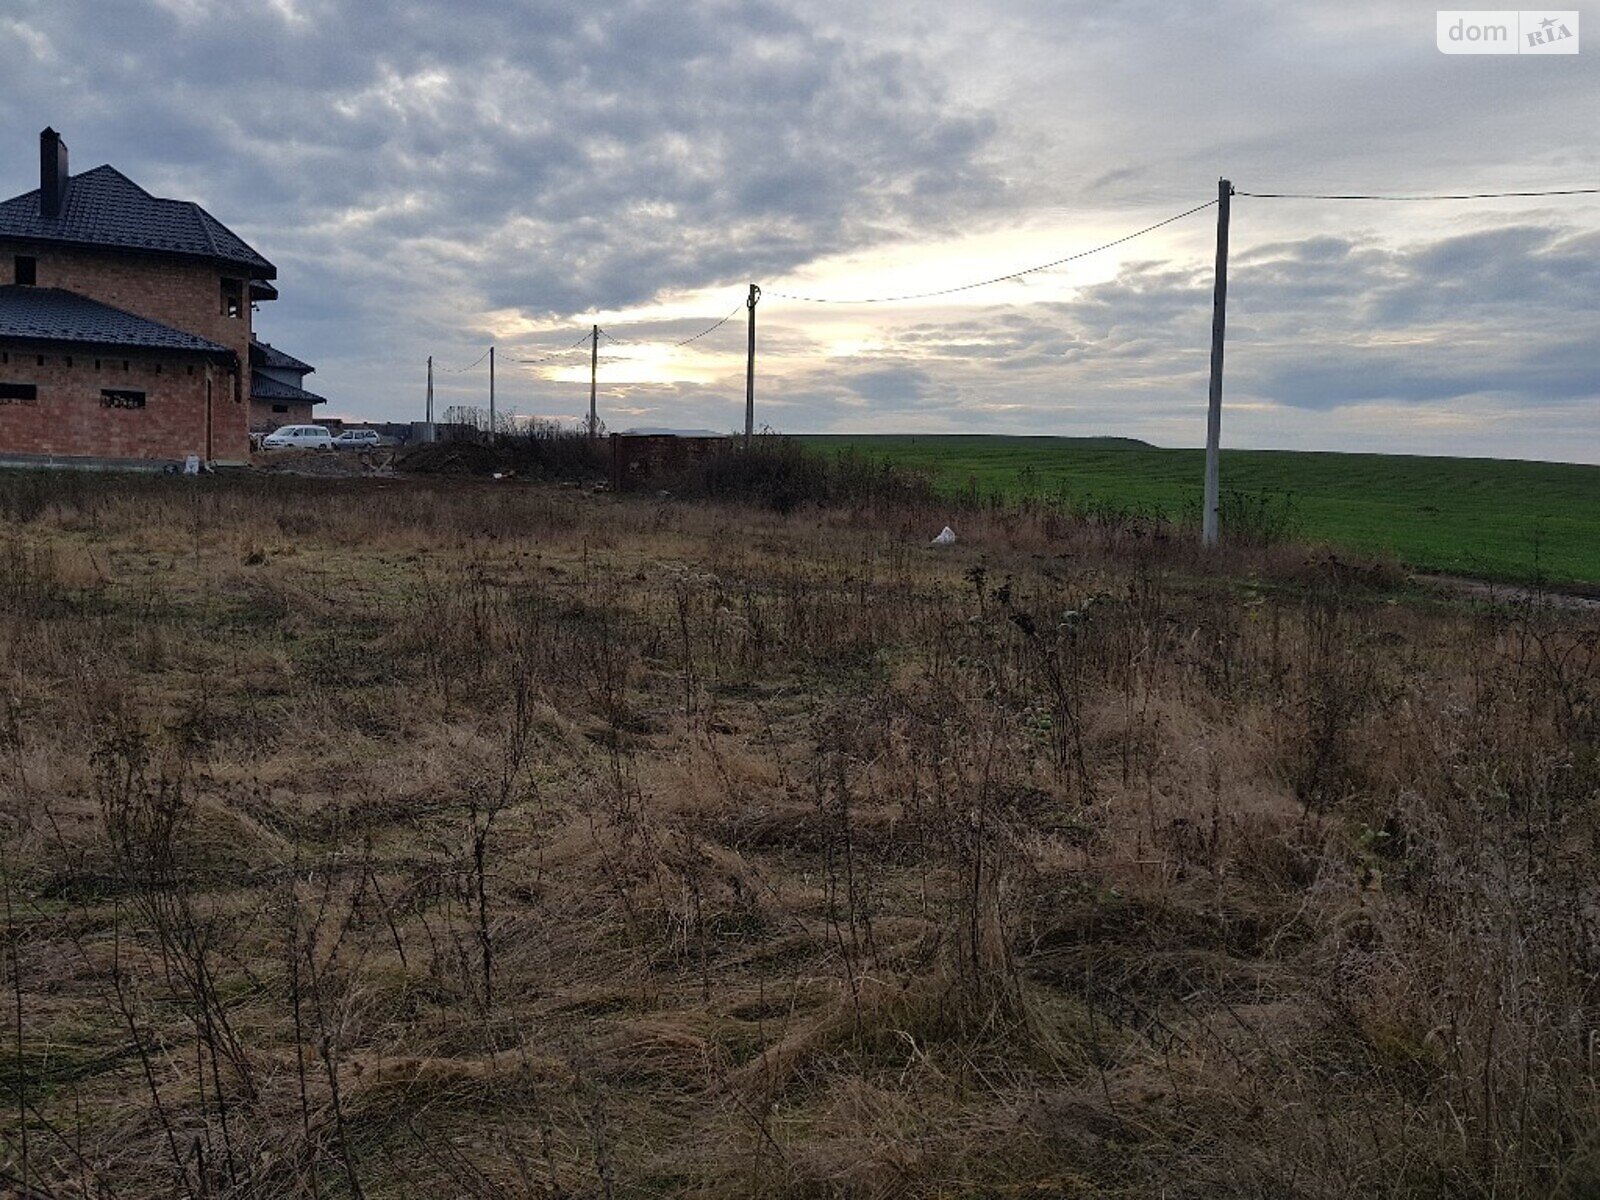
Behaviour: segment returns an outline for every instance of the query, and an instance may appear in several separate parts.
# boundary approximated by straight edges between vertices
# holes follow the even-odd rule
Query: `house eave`
[[[137,344],[30,336],[24,337],[0,335],[0,350],[24,354],[45,352],[64,355],[74,354],[149,359],[195,359],[219,364],[231,371],[238,371],[239,357],[236,352],[219,347],[213,350],[179,347],[159,347]]]
[[[178,260],[190,263],[202,263],[216,268],[227,276],[265,282],[277,278],[276,268],[270,264],[154,247],[132,246],[68,238],[58,238],[31,233],[24,235],[0,233],[0,248],[51,247],[143,259]],[[252,288],[252,299],[277,299],[277,292],[274,287],[270,296],[256,297]]]

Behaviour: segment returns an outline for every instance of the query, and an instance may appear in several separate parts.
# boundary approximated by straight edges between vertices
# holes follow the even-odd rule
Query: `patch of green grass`
[[[1510,460],[1224,449],[1221,460],[1223,491],[1284,499],[1304,540],[1365,553],[1392,554],[1413,568],[1507,580],[1600,584],[1600,466]],[[1129,439],[932,435],[808,436],[802,440],[824,450],[851,449],[929,473],[939,487],[958,492],[975,484],[981,494],[1058,497],[1084,509],[1105,505],[1191,521],[1198,519],[1204,455],[1202,450],[1160,449]]]
[[[12,1046],[0,1059],[0,1094],[14,1099],[20,1086],[25,1088],[28,1099],[36,1104],[64,1089],[117,1069],[137,1054],[133,1045],[118,1040],[115,1028],[98,1029],[85,1022],[55,1031],[48,1037],[31,1036],[25,1044],[20,1059]]]

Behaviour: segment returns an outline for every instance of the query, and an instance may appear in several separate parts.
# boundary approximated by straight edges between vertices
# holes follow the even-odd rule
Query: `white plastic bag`
[[[941,547],[954,545],[957,541],[957,537],[954,531],[947,525],[930,543],[931,546],[937,546]]]

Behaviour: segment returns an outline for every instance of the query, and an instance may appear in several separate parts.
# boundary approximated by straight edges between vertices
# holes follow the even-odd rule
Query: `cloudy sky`
[[[36,187],[37,130],[61,129],[78,172],[108,161],[155,194],[197,200],[278,265],[281,296],[257,315],[261,336],[314,363],[329,415],[420,419],[426,357],[459,369],[497,345],[499,405],[525,415],[570,416],[587,409],[585,353],[525,366],[602,324],[601,415],[611,424],[731,429],[743,423],[744,290],[761,284],[758,421],[786,431],[942,431],[1133,435],[1174,447],[1203,441],[1215,208],[1054,271],[935,299],[889,304],[811,304],[781,295],[851,299],[922,292],[1014,271],[1101,244],[1212,199],[1222,174],[1243,191],[1420,193],[1593,187],[1600,183],[1600,44],[1576,56],[1445,56],[1435,48],[1435,8],[1404,1],[950,0],[638,0],[612,5],[553,0],[251,0],[5,0],[0,6],[0,195]],[[1536,200],[1403,204],[1253,199],[1234,200],[1225,445],[1505,455],[1600,463],[1600,196]],[[439,405],[485,402],[487,371],[439,372]],[[672,346],[738,309],[738,317],[688,347]],[[1582,13],[1600,43],[1600,9]]]

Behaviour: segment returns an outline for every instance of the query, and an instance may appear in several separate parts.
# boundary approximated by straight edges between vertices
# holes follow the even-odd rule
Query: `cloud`
[[[894,404],[902,408],[928,396],[931,391],[931,379],[927,372],[919,368],[906,366],[890,366],[842,375],[839,380],[854,395],[866,401]]]
[[[49,111],[81,154],[114,159],[135,177],[199,199],[269,252],[340,258],[357,294],[370,282],[397,283],[398,268],[442,271],[459,301],[546,315],[640,303],[669,290],[788,270],[819,253],[862,245],[887,229],[938,228],[997,201],[1004,192],[979,161],[995,119],[954,105],[914,57],[821,32],[771,0],[732,4],[644,0],[602,13],[573,3],[301,4],[302,21],[251,6],[52,3],[25,3],[20,25],[50,44],[75,43],[80,50],[66,73],[29,79],[38,95],[6,97],[5,115]],[[12,182],[25,184],[28,158],[20,145],[7,166]]]
[[[1387,3],[999,0],[958,8],[936,0],[863,7],[853,0],[635,0],[601,9],[567,0],[280,0],[257,6],[209,0],[12,0],[0,28],[14,51],[0,85],[0,194],[33,187],[33,130],[62,128],[79,170],[108,160],[154,192],[198,200],[279,265],[282,299],[263,308],[262,331],[320,368],[312,383],[341,412],[396,416],[421,408],[423,359],[465,366],[492,340],[524,358],[570,342],[594,311],[619,313],[617,337],[670,344],[699,332],[740,304],[745,284],[811,272],[821,291],[849,292],[893,250],[944,281],[935,254],[988,236],[1003,263],[954,254],[948,273],[971,279],[1137,227],[1210,196],[1221,173],[1248,190],[1496,190],[1589,183],[1600,163],[1587,123],[1600,85],[1581,59],[1450,59],[1433,49],[1433,9]],[[1600,303],[1600,206],[1563,201],[1457,206],[1341,205],[1236,199],[1228,374],[1230,436],[1272,445],[1318,437],[1372,449],[1400,442],[1431,420],[1465,449],[1525,427],[1533,451],[1568,458],[1584,436],[1576,414],[1599,396],[1591,338]],[[1212,283],[1207,218],[1197,217],[1096,261],[967,303],[832,312],[762,306],[760,399],[789,429],[881,427],[1123,433],[1194,444],[1201,435]],[[742,425],[743,314],[674,359],[693,365],[694,382],[612,388],[608,400],[648,424]],[[531,368],[501,377],[505,405],[559,410],[570,387]],[[441,396],[477,401],[487,381],[473,373],[441,379]]]
[[[1411,411],[1411,425],[1495,438],[1515,413],[1534,414],[1550,428],[1577,429],[1600,397],[1600,362],[1591,331],[1600,325],[1600,292],[1592,234],[1571,227],[1514,226],[1393,247],[1372,236],[1316,237],[1260,244],[1241,254],[1232,271],[1226,395],[1240,417],[1229,423],[1272,445],[1297,440],[1293,423],[1308,414],[1363,413],[1375,422],[1367,449],[1389,448],[1402,413]],[[945,423],[953,410],[967,412],[967,427],[1004,431],[1124,432],[1195,445],[1201,438],[1207,384],[1212,280],[1208,266],[1136,261],[1068,301],[942,314],[936,322],[916,313],[888,319],[871,348],[845,361],[796,368],[793,383],[811,397],[818,382],[884,401],[909,422]],[[858,424],[860,412],[834,402],[813,409],[824,422]],[[1572,458],[1573,444],[1564,441],[1555,456]]]

